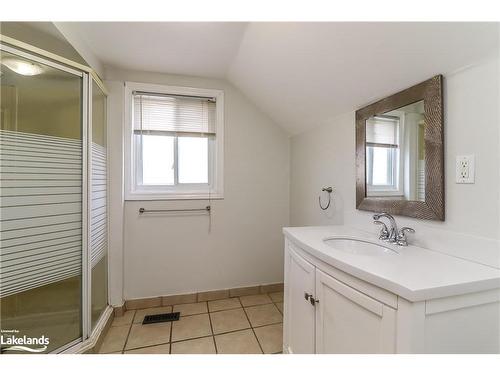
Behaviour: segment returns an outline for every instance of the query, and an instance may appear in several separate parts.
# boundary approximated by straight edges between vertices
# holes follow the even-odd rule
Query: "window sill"
[[[405,196],[403,192],[399,190],[387,189],[379,189],[381,190],[375,189],[367,189],[366,197],[386,197],[384,196],[390,197],[398,197]]]
[[[210,194],[204,193],[144,193],[128,193],[125,197],[124,201],[149,201],[172,200],[220,200],[224,199],[223,194],[221,193],[212,193]]]
[[[367,197],[374,196],[374,197],[385,196],[404,196],[404,194],[398,192],[396,193],[392,192],[380,191],[372,191],[367,193]]]

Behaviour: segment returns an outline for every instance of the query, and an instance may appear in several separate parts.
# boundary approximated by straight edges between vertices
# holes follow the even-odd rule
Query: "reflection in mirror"
[[[366,120],[366,138],[365,142],[366,150],[366,196],[371,197],[416,201],[425,201],[425,141],[424,100],[378,115],[372,116]]]

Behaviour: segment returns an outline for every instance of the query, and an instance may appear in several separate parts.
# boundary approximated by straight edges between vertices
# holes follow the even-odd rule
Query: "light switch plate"
[[[475,181],[475,155],[462,155],[456,157],[456,183],[463,184],[473,184]]]

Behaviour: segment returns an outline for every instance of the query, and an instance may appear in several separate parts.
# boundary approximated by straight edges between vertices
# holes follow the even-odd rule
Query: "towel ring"
[[[326,210],[330,207],[331,199],[332,187],[324,187],[323,189],[322,187],[322,192],[327,192],[328,194],[328,202],[326,206],[327,207],[323,207],[322,203],[321,202],[321,196],[318,197],[318,199],[319,205],[322,210]]]

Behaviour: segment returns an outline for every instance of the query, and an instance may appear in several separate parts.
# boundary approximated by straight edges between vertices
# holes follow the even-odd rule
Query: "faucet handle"
[[[413,228],[407,227],[402,227],[399,231],[398,235],[403,235],[406,233],[404,232],[415,233],[415,230]]]
[[[388,240],[389,238],[389,231],[386,225],[382,221],[376,220],[375,219],[374,224],[381,225],[382,227],[379,234],[379,239],[382,240]]]
[[[408,245],[406,237],[406,232],[411,233],[415,233],[415,231],[413,228],[407,227],[402,227],[399,231],[397,237],[397,244],[401,246],[408,246]]]

